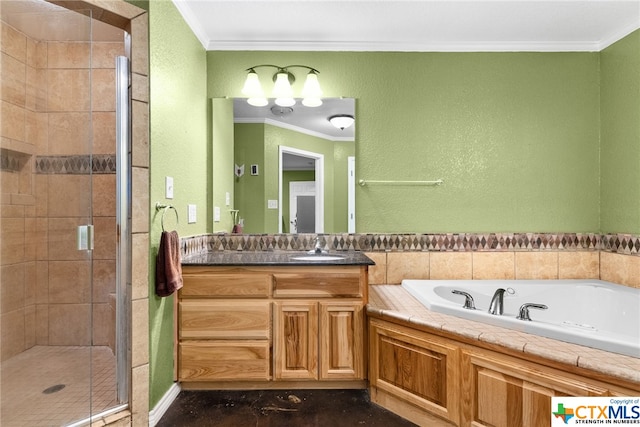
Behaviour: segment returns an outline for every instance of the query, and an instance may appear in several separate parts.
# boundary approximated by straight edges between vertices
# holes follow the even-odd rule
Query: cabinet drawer
[[[270,380],[269,366],[270,354],[268,341],[188,341],[180,344],[179,349],[179,379],[185,381],[245,380]]]
[[[182,296],[193,296],[198,297],[202,296],[211,297],[267,297],[271,294],[272,276],[266,273],[214,273],[197,270],[193,271],[183,272],[183,279],[184,285],[180,292]]]
[[[320,297],[362,297],[362,291],[359,272],[351,270],[342,272],[318,272],[318,274],[314,274],[307,272],[278,273],[274,274],[274,296],[279,298]]]
[[[179,323],[180,339],[270,339],[271,311],[271,303],[267,301],[228,300],[224,301],[216,300],[184,300],[179,302]]]

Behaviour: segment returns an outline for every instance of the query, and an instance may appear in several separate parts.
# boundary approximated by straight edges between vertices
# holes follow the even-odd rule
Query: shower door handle
[[[94,250],[94,229],[93,225],[82,225],[77,227],[77,250]]]

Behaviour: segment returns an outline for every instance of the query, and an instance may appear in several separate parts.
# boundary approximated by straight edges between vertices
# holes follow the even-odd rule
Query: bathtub
[[[550,338],[640,358],[640,290],[598,280],[402,280],[402,287],[429,309],[433,311]],[[504,288],[504,315],[494,315],[487,313],[494,291],[499,288]],[[529,310],[531,321],[517,320],[519,309],[523,303],[537,303],[546,305],[549,309],[543,310],[533,308]],[[472,294],[476,310],[463,308],[465,296],[451,293],[452,289]]]

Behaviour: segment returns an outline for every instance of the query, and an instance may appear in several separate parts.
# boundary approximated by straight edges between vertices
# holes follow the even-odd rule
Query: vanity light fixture
[[[344,114],[335,115],[328,118],[328,120],[332,125],[341,130],[349,127],[353,124],[355,120],[353,116]]]
[[[303,99],[302,104],[308,107],[316,107],[322,105],[322,92],[318,80],[319,71],[311,67],[304,65],[289,65],[282,67],[277,65],[265,64],[250,67],[246,70],[248,74],[243,88],[242,93],[248,97],[247,101],[250,105],[257,106],[266,106],[268,102],[259,80],[256,68],[265,67],[275,68],[276,72],[273,76],[274,85],[272,95],[276,98],[275,102],[278,106],[285,107],[290,107],[295,105],[293,90],[291,86],[295,81],[295,75],[289,70],[292,68],[303,68],[309,70],[302,92]]]

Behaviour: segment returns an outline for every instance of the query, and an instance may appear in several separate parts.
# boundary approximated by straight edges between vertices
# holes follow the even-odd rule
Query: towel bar
[[[155,207],[157,212],[158,211],[164,208],[164,210],[161,217],[161,223],[162,231],[165,231],[164,220],[166,212],[170,209],[173,209],[175,213],[176,217],[176,223],[179,224],[179,217],[178,212],[174,206],[170,205],[164,205],[158,202],[157,201]]]
[[[441,179],[429,181],[402,181],[380,180],[371,180],[359,179],[359,186],[373,185],[404,186],[437,186],[442,185],[444,181]]]

